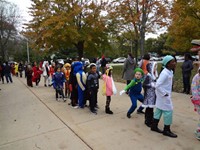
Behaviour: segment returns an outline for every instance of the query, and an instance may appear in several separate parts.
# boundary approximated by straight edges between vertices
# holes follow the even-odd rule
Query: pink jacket
[[[103,75],[103,81],[106,82],[106,96],[110,96],[113,95],[112,81],[112,77],[108,76],[104,74]]]

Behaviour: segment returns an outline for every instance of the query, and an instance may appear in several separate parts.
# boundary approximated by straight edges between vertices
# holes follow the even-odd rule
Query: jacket
[[[171,98],[172,88],[173,73],[174,72],[166,68],[164,68],[160,74],[160,75],[156,83],[156,107],[162,110],[170,111],[173,110],[173,106]]]

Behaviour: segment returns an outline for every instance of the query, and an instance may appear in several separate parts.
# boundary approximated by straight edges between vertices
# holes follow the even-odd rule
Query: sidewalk
[[[91,114],[88,108],[82,109],[75,109],[68,105],[69,99],[66,103],[55,101],[55,93],[52,87],[43,87],[43,80],[42,80],[39,87],[30,88],[26,86],[26,80],[23,78],[19,78],[13,77],[14,83],[12,84],[0,84],[1,91],[0,92],[0,150],[33,150],[37,149],[50,150],[81,150],[85,149],[104,150],[120,150],[124,149],[129,150],[135,149],[170,150],[200,150],[200,141],[196,140],[194,136],[194,131],[196,128],[198,119],[198,115],[193,110],[193,106],[191,103],[188,95],[173,93],[174,111],[174,120],[171,130],[178,134],[178,138],[173,139],[151,131],[144,124],[144,115],[133,113],[131,119],[126,118],[126,114],[131,104],[129,97],[126,95],[119,96],[119,94],[112,97],[111,105],[111,109],[114,113],[112,116],[104,113],[105,105],[105,99],[99,91],[98,103],[100,107],[97,115]],[[121,83],[116,83],[118,92],[123,89],[125,85]],[[159,124],[159,128],[164,128],[162,119]],[[101,88],[102,82],[100,82],[100,90]]]

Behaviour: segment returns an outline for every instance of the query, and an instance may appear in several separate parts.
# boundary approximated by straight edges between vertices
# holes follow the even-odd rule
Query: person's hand
[[[121,90],[119,94],[121,95],[127,91],[123,90],[122,91]]]

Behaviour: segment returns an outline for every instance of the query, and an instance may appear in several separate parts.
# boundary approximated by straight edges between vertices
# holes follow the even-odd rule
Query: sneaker
[[[73,108],[78,109],[80,107],[78,106],[72,106]]]
[[[95,114],[96,116],[97,114],[97,112],[95,110],[91,110],[91,113]]]
[[[128,112],[127,114],[127,118],[129,118],[130,120],[131,116]]]
[[[96,105],[95,108],[99,109],[99,107],[100,106]]]

